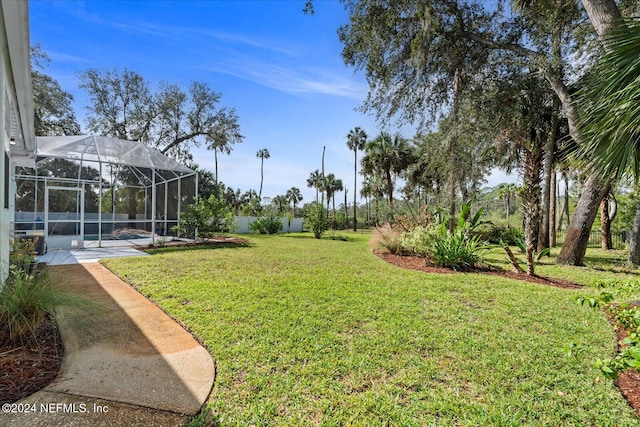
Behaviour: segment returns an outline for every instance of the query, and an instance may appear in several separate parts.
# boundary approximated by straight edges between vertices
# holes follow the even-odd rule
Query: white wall
[[[33,112],[33,95],[31,83],[28,1],[1,0],[0,5],[0,34],[7,37],[0,37],[0,207],[0,286],[8,274],[9,246],[12,218],[12,208],[15,188],[15,184],[11,182],[13,178],[13,163],[16,158],[29,159],[35,163],[33,152],[35,142]],[[9,152],[9,182],[7,182],[7,167],[4,154]],[[9,195],[9,206],[6,206],[5,199]],[[25,164],[24,159],[20,163]]]
[[[259,217],[235,216],[237,228],[235,232],[242,234],[246,234],[251,232],[250,228],[250,224],[254,222]],[[280,218],[283,225],[283,228],[281,232],[302,232],[303,228],[303,218],[292,218],[290,226],[289,225],[289,221],[287,217]]]

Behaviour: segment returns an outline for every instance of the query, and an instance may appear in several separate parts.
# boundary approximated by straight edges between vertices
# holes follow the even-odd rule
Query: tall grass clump
[[[477,262],[481,259],[481,252],[486,248],[479,236],[469,233],[468,227],[457,227],[453,232],[443,231],[441,238],[437,239],[434,244],[431,256],[431,261],[438,266],[450,268],[457,270],[465,270],[473,268]]]
[[[8,340],[14,342],[36,341],[36,333],[41,323],[49,316],[53,316],[56,308],[62,306],[68,306],[90,308],[94,304],[62,288],[52,287],[45,264],[36,264],[32,255],[23,250],[22,243],[17,241],[13,244],[13,250],[10,256],[9,274],[5,282],[0,288],[0,343],[4,343]]]

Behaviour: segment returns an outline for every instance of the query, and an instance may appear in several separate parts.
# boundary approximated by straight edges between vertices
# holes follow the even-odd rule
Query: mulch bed
[[[635,410],[637,415],[640,416],[640,373],[635,369],[629,369],[619,374],[618,377],[614,382],[631,407]],[[622,327],[615,319],[611,313],[608,313],[609,320],[615,329],[618,341],[618,347],[616,351],[619,352],[623,346],[622,341],[628,336],[629,331]]]
[[[52,318],[46,318],[37,330],[37,345],[33,342],[13,342],[0,336],[0,403],[12,403],[43,388],[52,382],[58,374],[62,360],[63,352],[63,346],[56,323]]]
[[[138,245],[133,247],[140,250],[155,249],[167,247],[173,248],[188,247],[205,246],[219,244],[232,244],[243,245],[248,243],[248,240],[242,238],[221,236],[217,236],[211,238],[205,239],[204,242],[193,241],[177,240],[166,241],[161,244],[156,243],[155,245]]]
[[[465,271],[466,272],[481,273],[546,285],[566,289],[581,289],[583,286],[565,279],[551,278],[536,275],[532,276],[525,274],[521,274],[486,265]],[[391,253],[375,250],[376,255],[387,262],[402,268],[422,271],[427,273],[448,274],[457,274],[457,271],[447,268],[430,266],[426,263],[424,258],[413,256],[405,256],[390,254]]]

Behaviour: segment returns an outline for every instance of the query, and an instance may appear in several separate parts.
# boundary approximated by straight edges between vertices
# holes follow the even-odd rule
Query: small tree
[[[324,208],[321,203],[314,203],[308,210],[307,214],[306,219],[310,227],[313,232],[316,239],[320,239],[324,233],[328,230],[329,226],[329,222],[324,212]]]
[[[182,212],[180,220],[177,226],[172,227],[172,230],[182,235],[193,237],[201,242],[217,234],[233,232],[236,228],[235,220],[233,213],[228,205],[214,195],[212,195],[207,199],[201,199],[187,207],[186,211]]]

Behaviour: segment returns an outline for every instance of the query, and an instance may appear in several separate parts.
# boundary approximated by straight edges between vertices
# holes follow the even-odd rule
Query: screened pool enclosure
[[[14,234],[45,235],[48,248],[66,248],[83,247],[87,241],[95,241],[99,247],[106,240],[175,235],[170,229],[178,223],[181,210],[196,199],[197,175],[194,171],[143,143],[98,136],[64,136],[60,137],[36,137],[36,165],[16,165],[15,176]]]

